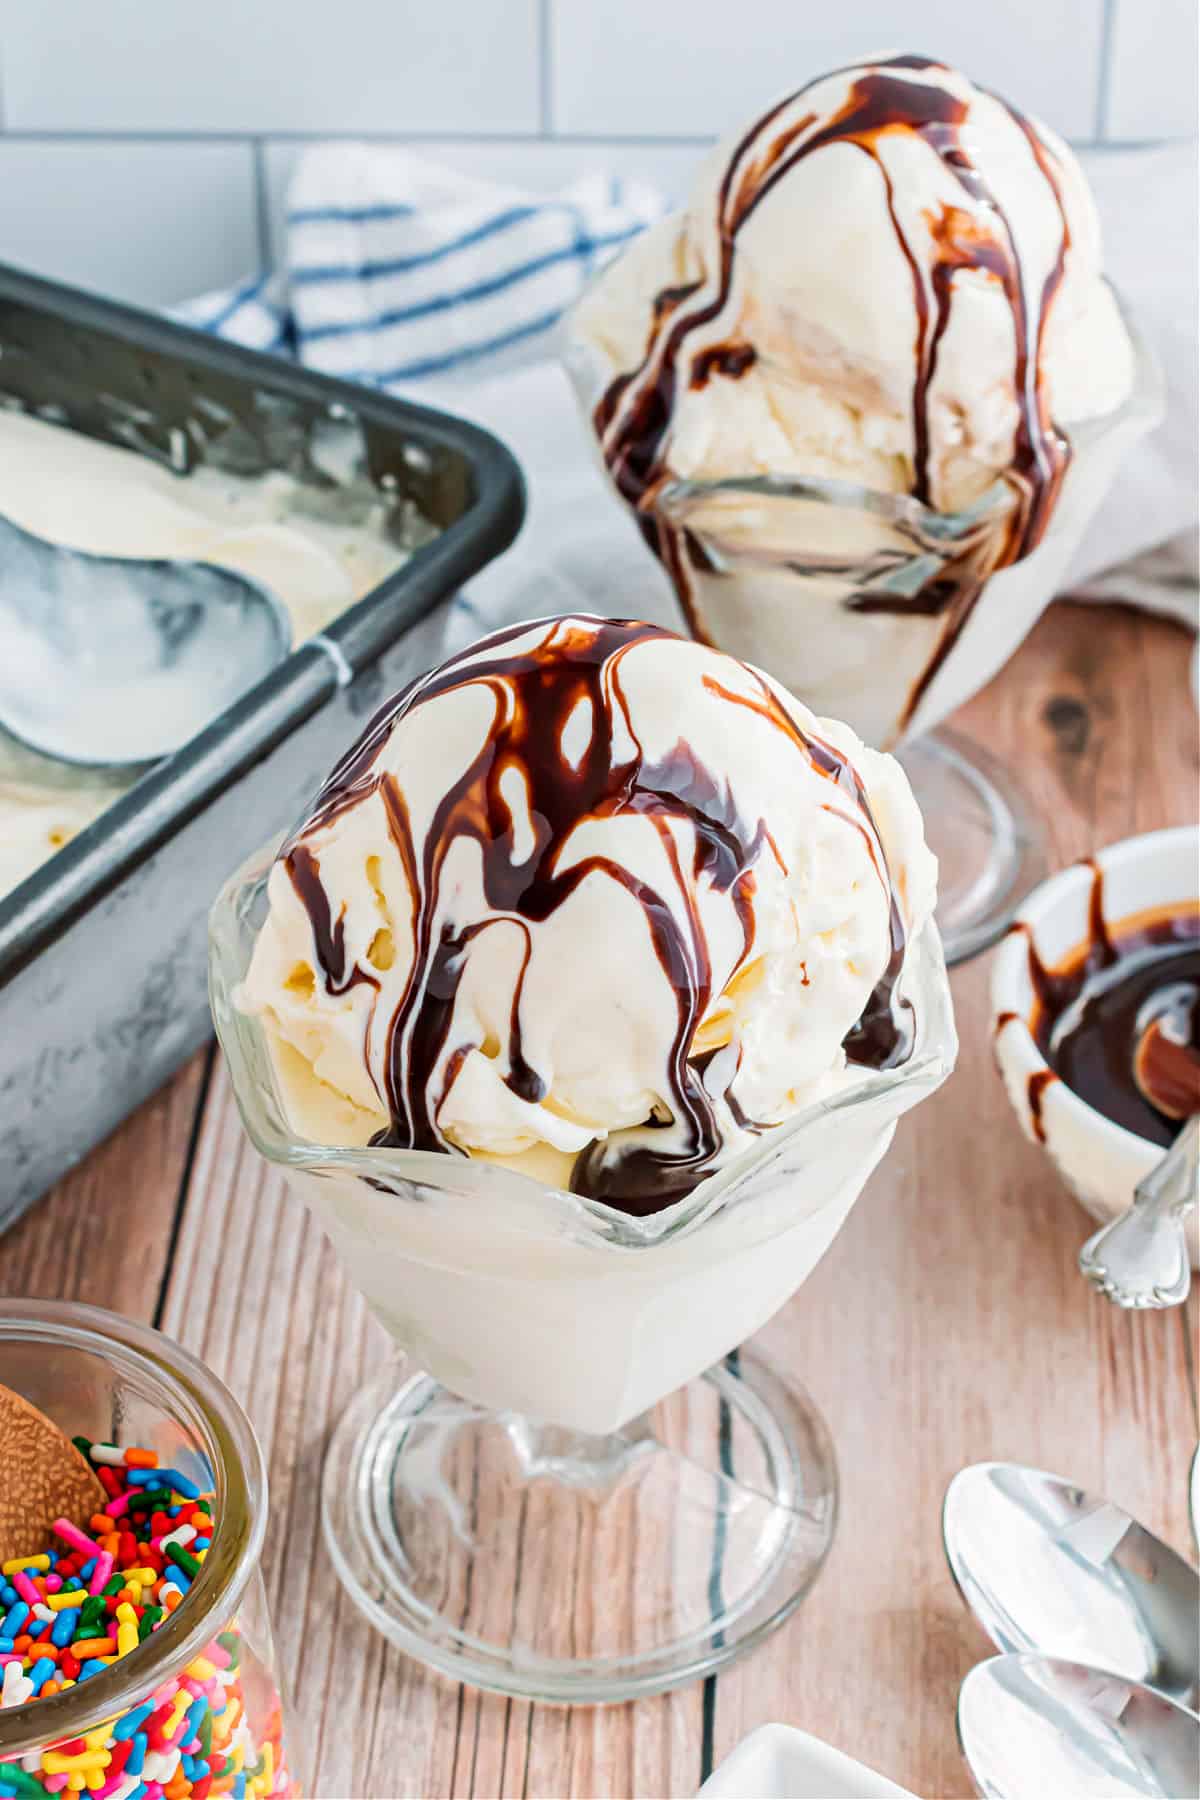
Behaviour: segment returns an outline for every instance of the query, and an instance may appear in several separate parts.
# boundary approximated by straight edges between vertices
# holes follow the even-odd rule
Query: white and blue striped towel
[[[183,319],[253,347],[293,355],[323,373],[391,388],[433,378],[489,375],[545,354],[552,329],[598,268],[666,210],[662,195],[648,184],[597,175],[557,194],[538,196],[457,174],[398,147],[332,142],[303,153],[289,192],[284,269],[181,308]]]

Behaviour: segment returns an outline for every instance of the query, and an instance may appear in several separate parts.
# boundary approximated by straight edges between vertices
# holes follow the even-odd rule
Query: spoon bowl
[[[1158,1309],[1181,1304],[1187,1299],[1192,1278],[1184,1221],[1197,1200],[1197,1171],[1200,1164],[1200,1115],[1192,1115],[1158,1166],[1137,1184],[1130,1208],[1091,1236],[1079,1251],[1079,1269],[1087,1280],[1114,1303],[1126,1309]]]
[[[281,602],[267,590],[235,571],[198,562],[125,559],[71,551],[36,537],[0,515],[0,725],[39,752],[69,763],[97,767],[136,767],[171,753],[222,713],[286,656],[291,646],[291,620]]]
[[[1183,1558],[1117,1506],[1054,1475],[1012,1464],[989,1462],[966,1467],[949,1484],[943,1510],[943,1540],[950,1569],[968,1607],[998,1649],[1100,1665],[1194,1709],[1197,1705],[1200,1658],[1200,1576]]]
[[[1200,1718],[1147,1686],[1078,1663],[1033,1655],[1009,1654],[985,1661],[971,1670],[961,1685],[957,1715],[958,1738],[978,1793],[999,1800],[1027,1800],[1034,1793],[1060,1800],[1178,1800],[1196,1793],[1200,1762]]]

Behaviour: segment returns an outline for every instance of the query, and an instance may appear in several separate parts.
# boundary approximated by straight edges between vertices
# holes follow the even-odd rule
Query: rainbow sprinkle
[[[50,1697],[129,1655],[182,1604],[214,1538],[213,1495],[179,1470],[159,1467],[154,1451],[73,1440],[91,1463],[109,1499],[84,1530],[65,1518],[54,1522],[55,1542],[40,1553],[0,1564],[0,1707],[6,1708]],[[235,1800],[260,1800],[299,1793],[283,1759],[281,1709],[276,1695],[259,1742],[246,1715],[240,1668],[247,1648],[235,1621],[198,1656],[134,1707],[81,1737],[35,1750],[17,1761],[0,1763],[0,1799],[81,1793],[89,1800],[201,1800],[228,1794]],[[258,1666],[255,1693],[264,1686]]]

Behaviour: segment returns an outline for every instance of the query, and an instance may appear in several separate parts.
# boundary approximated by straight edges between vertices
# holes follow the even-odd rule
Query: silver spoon
[[[957,1714],[958,1738],[979,1794],[1001,1800],[1029,1800],[1036,1795],[1061,1800],[1190,1800],[1200,1789],[1200,1718],[1146,1686],[1073,1662],[1029,1655],[1002,1655],[975,1666],[961,1684]]]
[[[1189,1119],[1162,1160],[1136,1186],[1133,1201],[1126,1211],[1091,1236],[1079,1252],[1079,1267],[1084,1277],[1116,1304],[1131,1309],[1163,1308],[1183,1303],[1190,1289],[1191,1273],[1184,1221],[1189,1208],[1197,1203],[1197,1176],[1200,1165],[1200,1114]]]
[[[965,1467],[949,1484],[943,1509],[943,1540],[952,1575],[975,1618],[1000,1651],[1034,1652],[1097,1664],[1150,1686],[1192,1709],[1200,1702],[1200,1576],[1181,1556],[1116,1506],[1053,1475],[1018,1465],[992,1462]]]
[[[0,725],[36,750],[71,763],[99,766],[137,765],[170,753],[207,725],[288,654],[292,625],[285,608],[270,592],[239,573],[203,563],[96,556],[62,548],[24,531],[0,514]]]

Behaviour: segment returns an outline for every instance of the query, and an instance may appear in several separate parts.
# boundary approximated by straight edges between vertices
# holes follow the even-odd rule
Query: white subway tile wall
[[[533,132],[539,128],[539,0],[452,0],[452,4],[406,4],[398,0],[216,0],[51,0],[46,4],[3,0],[3,93],[5,122],[12,129],[56,131],[269,133],[273,131],[391,133],[407,131]]]
[[[732,128],[788,83],[790,70],[803,77],[885,48],[912,50],[957,64],[1073,138],[1090,138],[1095,126],[1103,19],[1102,0],[1005,0],[1002,6],[954,0],[850,0],[825,5],[753,0],[705,5],[688,0],[605,0],[600,4],[552,0],[553,125],[567,132],[701,135]]]
[[[331,134],[403,140],[465,172],[532,189],[557,187],[595,169],[642,175],[678,196],[706,142],[787,84],[850,56],[897,43],[959,62],[1081,144],[1188,137],[1196,132],[1196,0],[1008,0],[1001,6],[930,0],[847,0],[826,8],[809,0],[538,0],[337,0],[51,0],[0,0],[0,258],[151,306],[224,285],[279,257],[288,179],[304,140]]]
[[[153,142],[13,139],[0,134],[0,260],[140,304],[165,307],[199,292],[237,282],[260,261],[253,148],[246,144],[179,140]]]
[[[1109,78],[1101,122],[1113,138],[1155,138],[1193,135],[1196,130],[1198,44],[1198,9],[1195,0],[1114,0]]]

